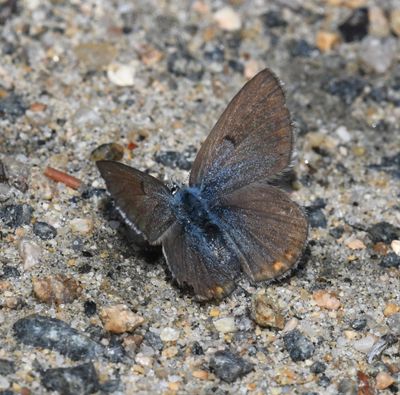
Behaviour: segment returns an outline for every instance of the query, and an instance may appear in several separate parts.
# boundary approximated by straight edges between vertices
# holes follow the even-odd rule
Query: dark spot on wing
[[[235,141],[234,137],[227,135],[228,136],[224,136],[224,140],[225,140],[232,144],[234,148],[235,147],[236,147],[237,142]]]

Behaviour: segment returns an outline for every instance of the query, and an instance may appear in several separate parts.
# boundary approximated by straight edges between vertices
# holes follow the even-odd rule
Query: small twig
[[[68,174],[58,170],[51,167],[47,167],[44,172],[44,175],[56,182],[60,182],[73,189],[77,190],[83,183],[81,180]]]

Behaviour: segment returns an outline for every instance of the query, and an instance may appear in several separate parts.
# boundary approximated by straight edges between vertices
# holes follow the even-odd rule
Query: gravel
[[[383,2],[378,0],[230,1],[109,1],[62,2],[64,1],[1,1],[0,17],[0,393],[46,394],[52,388],[73,393],[152,394],[296,393],[303,394],[355,394],[360,386],[383,395],[399,392],[400,271],[398,249],[400,237],[399,181],[400,177],[400,50],[400,1]],[[139,235],[129,232],[110,201],[94,160],[112,158],[147,172],[174,187],[186,183],[197,151],[231,98],[253,74],[268,66],[281,78],[297,133],[293,166],[284,185],[292,199],[304,207],[310,218],[309,243],[297,268],[286,277],[271,283],[253,283],[244,277],[235,291],[220,303],[199,303],[173,282],[159,246],[149,247]],[[82,181],[78,191],[43,176],[48,165]],[[140,325],[130,325],[132,317],[140,319]],[[260,294],[263,304],[253,304]]]

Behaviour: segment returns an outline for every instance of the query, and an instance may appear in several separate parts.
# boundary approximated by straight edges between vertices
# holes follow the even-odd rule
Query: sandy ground
[[[0,394],[86,394],[97,393],[124,394],[398,394],[400,383],[400,203],[400,68],[399,63],[400,1],[328,0],[225,1],[75,1],[0,0]],[[308,208],[311,226],[309,242],[303,261],[287,279],[271,284],[251,284],[244,278],[234,293],[221,302],[200,304],[174,284],[159,250],[139,248],[104,194],[104,184],[92,159],[113,156],[166,182],[186,183],[195,154],[223,109],[246,80],[267,66],[283,80],[297,136],[292,199]],[[42,175],[49,165],[83,181],[78,191]]]

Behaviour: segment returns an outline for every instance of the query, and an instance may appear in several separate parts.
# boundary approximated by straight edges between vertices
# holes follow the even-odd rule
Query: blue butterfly
[[[113,161],[98,161],[97,165],[109,192],[126,222],[136,231],[140,233],[152,244],[161,244],[169,269],[179,284],[190,286],[199,300],[221,299],[234,289],[242,271],[253,281],[269,280],[281,277],[296,265],[306,244],[308,229],[308,222],[302,209],[284,192],[272,184],[291,164],[294,147],[294,140],[289,112],[286,107],[284,93],[276,76],[266,68],[246,83],[229,104],[205,141],[196,157],[190,175],[188,186],[172,192],[159,180],[141,171]]]

